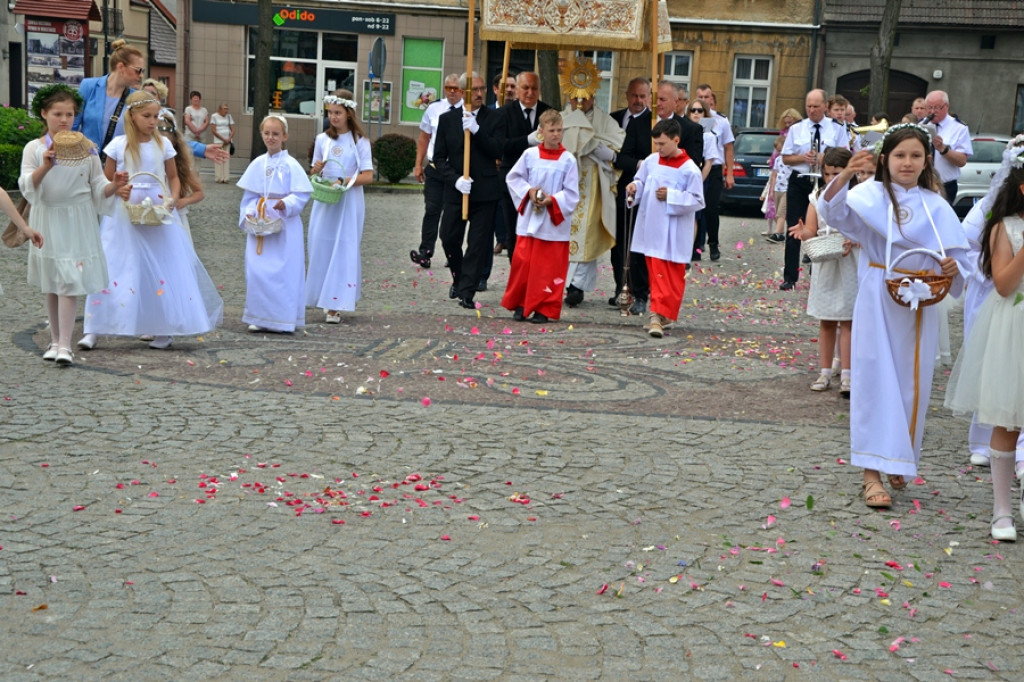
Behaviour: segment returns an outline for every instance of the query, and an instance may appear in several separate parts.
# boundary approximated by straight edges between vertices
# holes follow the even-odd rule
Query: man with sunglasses
[[[438,236],[438,230],[444,203],[444,188],[443,177],[432,161],[439,119],[442,114],[461,108],[463,104],[462,91],[459,85],[459,74],[453,73],[447,75],[444,80],[444,98],[431,103],[424,112],[420,125],[420,135],[417,141],[417,152],[414,170],[414,175],[418,181],[424,184],[424,194],[425,210],[421,225],[421,241],[418,248],[409,252],[412,262],[424,268],[429,268]]]

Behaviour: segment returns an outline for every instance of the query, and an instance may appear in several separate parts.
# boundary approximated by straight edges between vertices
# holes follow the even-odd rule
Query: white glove
[[[468,130],[471,134],[475,134],[479,131],[480,127],[475,116],[471,114],[466,114],[462,121],[463,130]]]
[[[528,138],[529,144],[531,147],[541,144],[541,140],[539,136],[539,131],[531,132]]]
[[[601,161],[610,162],[614,160],[615,154],[610,148],[602,144],[593,150],[590,155],[596,159]]]
[[[456,189],[463,194],[466,195],[470,194],[472,186],[473,180],[470,178],[459,177],[456,181],[455,184]]]

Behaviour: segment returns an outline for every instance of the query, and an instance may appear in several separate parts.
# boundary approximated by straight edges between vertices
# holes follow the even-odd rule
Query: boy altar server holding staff
[[[689,261],[693,246],[696,212],[704,207],[702,174],[699,168],[679,145],[681,128],[674,119],[666,119],[656,124],[651,133],[655,152],[643,161],[632,183],[627,186],[627,200],[639,204],[631,252],[645,254],[651,293],[648,332],[651,337],[661,338],[665,327],[678,318],[685,287],[685,264]]]

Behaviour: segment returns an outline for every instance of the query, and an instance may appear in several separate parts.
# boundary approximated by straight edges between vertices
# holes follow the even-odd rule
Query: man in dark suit
[[[629,220],[625,201],[626,195],[626,186],[632,182],[640,164],[652,152],[651,129],[651,112],[649,108],[651,93],[650,82],[643,78],[635,78],[628,83],[626,94],[628,108],[613,112],[611,116],[625,131],[625,140],[612,165],[622,171],[617,183],[616,202],[616,244],[611,250],[611,259],[616,287],[615,295],[609,299],[609,305],[617,306],[617,296],[623,285],[625,257],[630,257],[630,288],[633,293],[641,283],[643,290],[647,289],[646,265],[642,254],[630,254],[626,252],[628,236],[633,227]]]
[[[500,198],[508,193],[499,175],[496,162],[502,155],[504,137],[500,130],[501,116],[494,110],[483,106],[487,86],[478,74],[473,73],[471,94],[472,112],[466,112],[461,108],[442,114],[439,119],[433,159],[438,171],[442,174],[444,187],[444,209],[441,221],[440,235],[453,280],[448,296],[458,299],[461,307],[475,309],[474,297],[491,253],[493,241],[493,223],[496,205]],[[469,179],[464,179],[465,130],[471,132]],[[466,220],[462,218],[462,196],[469,194],[469,228],[465,251],[462,246],[466,235]],[[468,78],[463,73],[458,84],[465,90]]]
[[[516,79],[516,101],[508,102],[500,109],[503,149],[500,165],[500,176],[503,186],[508,174],[524,152],[530,147],[541,143],[535,134],[539,116],[551,106],[539,101],[539,78],[535,72],[521,72]],[[511,262],[515,244],[515,227],[517,223],[517,210],[505,185],[502,201],[505,219],[508,256]]]

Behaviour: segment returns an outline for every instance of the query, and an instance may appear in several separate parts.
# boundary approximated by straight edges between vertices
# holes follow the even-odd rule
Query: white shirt
[[[815,124],[810,118],[805,118],[790,127],[782,151],[782,155],[803,155],[810,151],[814,138]],[[845,125],[838,124],[828,117],[824,117],[819,123],[820,137],[820,151],[833,147],[849,149],[849,137]],[[798,164],[792,164],[792,171],[800,173],[809,173],[811,169],[808,163],[802,161]]]
[[[712,109],[711,112],[712,116],[715,117],[715,131],[719,138],[720,145],[724,148],[724,145],[733,143],[735,139],[730,122],[727,117]]]
[[[973,155],[973,148],[971,143],[969,127],[948,114],[941,123],[936,124],[937,133],[951,150],[965,153],[969,156]],[[936,149],[933,156],[934,166],[939,175],[943,183],[959,180],[961,168],[952,163]]]
[[[430,136],[426,157],[426,162],[431,162],[432,159],[439,117],[450,110],[463,107],[463,103],[462,99],[453,105],[448,103],[447,99],[443,99],[430,103],[424,113],[419,128]]]
[[[621,126],[622,130],[626,130],[631,123],[632,119],[645,113],[648,109],[645,107],[640,113],[634,114],[627,109],[624,114],[622,118]]]

